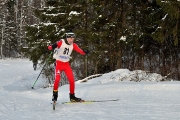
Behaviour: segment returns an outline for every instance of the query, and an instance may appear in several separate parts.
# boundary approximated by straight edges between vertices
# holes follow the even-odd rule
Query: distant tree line
[[[27,47],[28,46],[25,40],[26,38],[26,33],[25,26],[37,23],[39,22],[38,18],[34,16],[34,9],[37,8],[43,7],[44,1],[45,0],[0,0],[0,10],[1,8],[0,17],[0,28],[1,32],[0,37],[0,58],[11,58],[24,57],[22,50],[23,47]]]
[[[180,80],[180,59],[179,30],[180,26],[179,22],[180,14],[180,2],[176,0],[168,0],[164,1],[160,0],[70,0],[40,0],[35,3],[39,3],[39,7],[31,7],[27,9],[32,13],[31,14],[25,13],[26,19],[32,18],[31,22],[24,24],[22,32],[17,26],[12,30],[20,32],[15,34],[7,32],[9,37],[15,36],[18,38],[12,40],[24,40],[27,46],[20,49],[27,56],[32,60],[41,60],[43,64],[47,59],[51,51],[47,51],[47,45],[55,42],[63,38],[66,30],[71,29],[75,32],[77,36],[75,42],[78,43],[81,48],[90,50],[90,54],[86,56],[81,56],[76,53],[73,53],[71,65],[72,64],[76,77],[79,79],[89,75],[109,72],[118,69],[123,68],[131,70],[144,70],[148,72],[154,72],[175,79]],[[54,62],[53,58],[48,61],[48,65],[45,71],[47,77],[53,78],[53,68],[52,64]],[[7,47],[11,42],[7,43]],[[19,44],[15,42],[14,45]]]

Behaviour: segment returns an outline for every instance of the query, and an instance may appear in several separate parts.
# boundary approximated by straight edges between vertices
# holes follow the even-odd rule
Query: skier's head
[[[70,32],[69,30],[66,34],[66,43],[70,45],[71,44],[74,42],[75,36],[76,38],[74,31],[73,33],[71,29]]]

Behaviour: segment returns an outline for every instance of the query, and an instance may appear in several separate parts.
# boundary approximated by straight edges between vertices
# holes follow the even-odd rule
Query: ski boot
[[[58,91],[56,90],[53,91],[52,101],[57,101],[58,95]]]
[[[75,97],[75,94],[69,94],[70,96],[70,101],[73,102],[82,102],[85,101],[80,98]]]

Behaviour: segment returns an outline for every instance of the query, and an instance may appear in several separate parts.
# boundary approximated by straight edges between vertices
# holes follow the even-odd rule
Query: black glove
[[[90,51],[88,50],[83,50],[85,54],[89,54]]]

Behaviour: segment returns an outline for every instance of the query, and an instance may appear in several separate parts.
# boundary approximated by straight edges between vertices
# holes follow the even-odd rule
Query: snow
[[[0,60],[0,120],[58,120],[56,119],[63,120],[180,120],[180,82],[176,81],[158,82],[154,79],[158,78],[161,79],[164,77],[154,73],[148,73],[141,71],[130,71],[127,69],[120,69],[103,75],[99,77],[93,78],[86,81],[88,82],[76,82],[76,96],[82,98],[86,100],[100,100],[119,99],[119,101],[112,101],[99,103],[80,104],[82,103],[72,104],[61,104],[61,102],[69,101],[69,85],[65,85],[59,88],[59,97],[57,102],[56,111],[52,110],[51,98],[52,96],[52,88],[42,88],[44,80],[44,78],[40,77],[33,90],[31,87],[36,79],[41,69],[40,67],[37,71],[33,71],[32,62],[28,60],[16,59],[12,60]],[[136,82],[130,81],[138,76],[141,82]]]
[[[164,21],[168,15],[167,13],[162,19]]]
[[[120,39],[120,40],[125,41],[126,41],[126,36],[122,36]]]
[[[77,15],[82,14],[77,12],[77,11],[72,11],[68,14],[71,16],[72,15]]]

